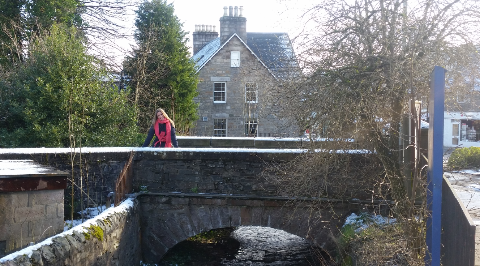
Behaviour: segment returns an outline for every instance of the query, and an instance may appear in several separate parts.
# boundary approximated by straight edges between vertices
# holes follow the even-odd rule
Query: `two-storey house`
[[[248,137],[291,137],[299,135],[295,123],[279,115],[278,104],[275,100],[268,100],[271,93],[288,77],[297,69],[292,46],[287,33],[252,33],[246,31],[246,18],[242,16],[243,11],[242,7],[234,7],[224,7],[224,13],[220,20],[220,34],[216,32],[214,26],[197,25],[193,34],[193,56],[199,76],[198,95],[194,100],[199,104],[198,111],[199,119],[193,132],[195,136]]]

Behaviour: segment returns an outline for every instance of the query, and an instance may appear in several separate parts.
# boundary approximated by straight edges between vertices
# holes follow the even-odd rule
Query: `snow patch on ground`
[[[364,230],[373,224],[381,225],[386,224],[391,224],[396,222],[396,219],[394,218],[385,217],[380,215],[376,215],[367,213],[362,213],[359,215],[353,213],[347,217],[345,222],[343,226],[350,225],[354,226],[355,228],[355,232],[359,232]]]
[[[102,206],[94,207],[85,209],[85,210],[79,213],[81,215],[83,212],[84,221],[88,220],[95,217],[104,212],[108,208],[104,205]],[[68,220],[64,221],[64,231],[66,231],[72,228],[81,224],[82,224],[82,219],[77,219],[75,220]]]

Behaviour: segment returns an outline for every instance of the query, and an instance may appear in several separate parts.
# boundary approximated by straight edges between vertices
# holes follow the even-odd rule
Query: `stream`
[[[243,226],[235,228],[225,228],[213,230],[203,233],[179,243],[167,252],[160,262],[156,265],[168,266],[166,265],[202,265],[214,266],[217,265],[252,265],[256,266],[271,265],[296,265],[300,266],[321,265],[335,265],[332,263],[327,263],[319,250],[314,248],[304,239],[281,230],[266,227],[250,226]]]

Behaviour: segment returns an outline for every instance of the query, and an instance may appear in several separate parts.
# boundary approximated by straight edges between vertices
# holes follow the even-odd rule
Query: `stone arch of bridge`
[[[317,245],[327,248],[331,241],[331,235],[335,235],[342,223],[339,218],[351,212],[350,206],[346,204],[337,204],[332,208],[332,204],[326,204],[324,208],[313,212],[306,206],[298,206],[288,205],[288,201],[268,198],[228,197],[188,196],[157,194],[142,194],[138,199],[140,204],[142,251],[143,260],[148,263],[157,263],[169,249],[188,238],[210,230],[228,227],[235,227],[243,225],[250,225],[275,228],[304,238]]]

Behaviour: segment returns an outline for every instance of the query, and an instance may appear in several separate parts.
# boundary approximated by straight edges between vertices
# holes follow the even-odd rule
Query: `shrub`
[[[450,169],[455,170],[470,168],[475,168],[480,167],[480,147],[472,147],[466,148],[456,149],[449,157],[447,165]]]

